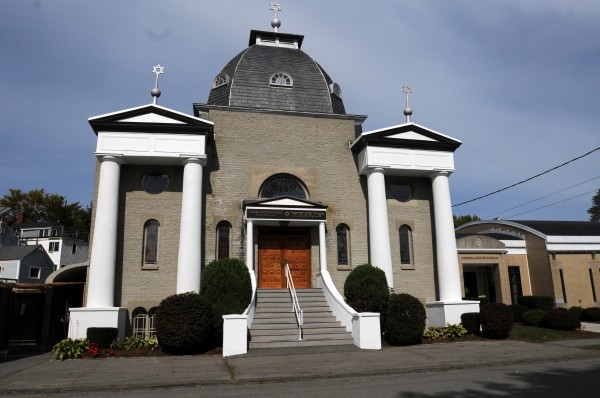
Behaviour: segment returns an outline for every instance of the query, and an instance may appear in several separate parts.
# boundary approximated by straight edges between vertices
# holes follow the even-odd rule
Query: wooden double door
[[[259,265],[258,288],[286,288],[286,278],[284,264],[288,263],[294,283],[296,288],[311,288],[310,238],[309,229],[275,230],[265,229],[259,231],[258,261]]]

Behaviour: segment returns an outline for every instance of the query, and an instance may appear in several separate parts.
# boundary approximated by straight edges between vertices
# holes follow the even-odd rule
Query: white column
[[[437,259],[437,266],[439,286],[440,301],[462,301],[461,288],[461,283],[453,221],[448,177],[451,172],[437,172],[432,175],[433,202]]]
[[[375,168],[367,171],[368,202],[369,222],[369,240],[371,264],[381,269],[385,272],[389,287],[393,288],[393,275],[390,244],[389,228],[387,207],[384,170],[381,168]]]
[[[254,263],[253,265],[254,257],[253,250],[254,246],[253,235],[253,220],[247,220],[246,227],[246,265],[251,272],[254,268]]]
[[[327,271],[326,245],[326,226],[324,221],[319,223],[319,255],[320,271],[323,272]]]
[[[100,165],[99,182],[90,263],[86,307],[97,308],[109,308],[114,306],[114,296],[117,235],[120,167],[122,159],[112,156],[99,157]]]
[[[199,292],[200,286],[201,254],[201,238],[202,224],[201,219],[202,197],[202,177],[204,160],[197,158],[189,158],[184,161],[184,168],[182,198],[181,213],[180,236],[178,259],[177,282],[177,293],[194,292]]]

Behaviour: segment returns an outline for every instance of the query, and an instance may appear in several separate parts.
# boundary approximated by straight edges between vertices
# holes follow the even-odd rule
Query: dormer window
[[[213,82],[213,88],[216,88],[229,84],[230,80],[230,77],[226,74],[221,74],[217,76],[216,76]]]
[[[288,73],[279,72],[271,76],[270,83],[271,86],[286,87],[293,87],[293,80],[290,75],[286,74]]]
[[[342,98],[342,92],[341,87],[336,83],[334,83],[330,85],[330,92],[334,94],[340,98]]]

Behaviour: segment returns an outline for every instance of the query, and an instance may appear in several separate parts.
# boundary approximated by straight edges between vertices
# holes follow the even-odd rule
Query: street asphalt
[[[216,355],[139,357],[67,360],[63,361],[53,360],[51,353],[46,353],[19,358],[9,357],[8,361],[0,362],[0,397],[27,395],[49,395],[62,393],[115,392],[161,388],[179,388],[214,385],[318,380],[323,379],[410,374],[531,363],[566,361],[597,358],[600,364],[600,339],[571,340],[540,344],[508,340],[459,341],[451,343],[427,344],[403,347],[388,347],[374,351],[360,350],[354,347],[325,347],[306,349],[283,349],[255,350],[246,355],[226,358]]]

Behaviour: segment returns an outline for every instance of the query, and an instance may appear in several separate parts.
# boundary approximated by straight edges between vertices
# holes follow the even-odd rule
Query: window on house
[[[49,245],[49,251],[50,253],[54,252],[58,252],[60,248],[60,242],[50,242]]]
[[[77,252],[77,246],[78,245],[74,244],[72,246],[72,254],[76,254]]]
[[[143,260],[143,265],[157,264],[157,258],[158,244],[160,224],[157,220],[152,219],[147,221],[144,225],[144,237]]]
[[[407,225],[402,225],[399,230],[400,248],[400,259],[401,265],[413,265],[413,242],[412,229]]]
[[[231,225],[228,221],[220,221],[217,226],[217,259],[225,259],[229,258],[230,245]]]
[[[588,268],[591,285],[593,300],[595,302],[597,301],[597,297],[595,288],[595,284],[594,282],[592,269],[590,268],[589,270]]]
[[[213,82],[213,88],[216,88],[230,83],[230,77],[226,74],[221,74],[217,76],[216,76]]]
[[[40,229],[38,232],[38,237],[48,237],[49,235],[49,229]]]
[[[307,190],[299,179],[291,175],[285,174],[277,174],[267,179],[260,188],[259,195],[260,198],[271,198],[281,196],[289,196],[301,199],[308,199]]]
[[[148,339],[156,335],[155,326],[155,318],[156,308],[154,307],[147,312],[144,308],[137,308],[133,311],[132,322],[132,332],[133,336],[139,337],[143,338]]]
[[[510,288],[511,294],[512,304],[518,304],[518,297],[521,297],[523,295],[522,291],[522,287],[520,270],[519,266],[509,266],[508,269]]]
[[[341,224],[336,227],[337,241],[337,253],[338,265],[349,265],[349,244],[350,240],[349,227],[345,224]]]
[[[41,273],[41,268],[39,267],[35,267],[31,266],[29,272],[29,278],[36,279],[40,279]]]
[[[270,80],[270,84],[273,86],[288,87],[293,87],[293,80],[289,74],[283,72],[279,72],[272,75]]]
[[[567,302],[567,298],[565,285],[563,269],[559,269],[559,275],[560,279],[563,298],[565,305]]]
[[[57,229],[52,229],[52,236],[55,237],[59,234],[58,233]]]

